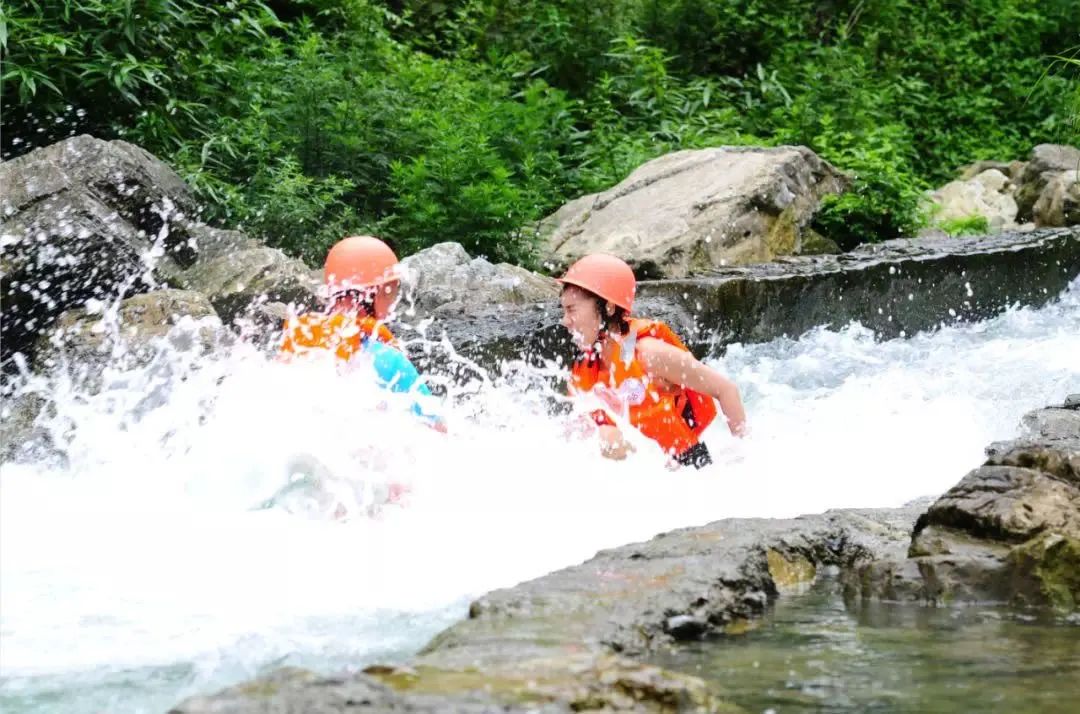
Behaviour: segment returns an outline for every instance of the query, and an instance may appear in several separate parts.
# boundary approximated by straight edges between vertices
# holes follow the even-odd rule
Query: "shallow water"
[[[188,695],[209,692],[287,663],[324,670],[404,659],[465,612],[470,598],[589,558],[600,549],[649,538],[660,531],[735,516],[787,517],[837,507],[893,506],[945,490],[981,461],[988,442],[1016,436],[1022,414],[1080,389],[1080,279],[1060,301],[1037,310],[1016,309],[989,321],[883,342],[857,324],[758,345],[732,345],[714,364],[739,383],[752,432],[740,442],[715,425],[705,436],[717,463],[701,471],[667,471],[658,450],[642,441],[634,458],[618,464],[600,459],[593,443],[547,412],[549,394],[542,375],[509,365],[505,374],[451,389],[443,408],[452,432],[445,437],[420,424],[360,374],[342,377],[324,366],[285,367],[245,343],[215,357],[194,359],[165,351],[157,367],[109,372],[102,393],[91,395],[65,379],[24,385],[53,402],[59,414],[48,423],[63,447],[66,461],[3,466],[0,494],[0,707],[9,712],[161,712]],[[412,488],[405,501],[367,517],[359,500],[346,522],[256,508],[285,484],[296,463],[312,460],[337,480],[365,486],[402,482]]]
[[[911,604],[844,602],[835,579],[821,578],[807,593],[781,598],[772,612],[751,632],[711,642],[682,646],[655,659],[656,663],[702,677],[722,689],[726,699],[754,712],[785,714],[809,712],[1000,712],[1042,714],[1076,712],[1080,694],[1080,620],[1049,620],[1023,616],[998,608],[931,608]]]

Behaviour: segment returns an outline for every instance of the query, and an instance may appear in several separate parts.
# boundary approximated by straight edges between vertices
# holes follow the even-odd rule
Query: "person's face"
[[[378,320],[384,320],[396,302],[400,291],[400,282],[395,280],[378,287],[374,302],[375,316]]]
[[[563,312],[562,324],[570,333],[572,338],[579,348],[586,349],[594,345],[598,338],[603,323],[601,317],[595,297],[583,290],[574,286],[567,286],[562,292],[560,300]]]

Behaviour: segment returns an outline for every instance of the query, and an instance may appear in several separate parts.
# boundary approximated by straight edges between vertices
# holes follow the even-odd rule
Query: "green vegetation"
[[[805,144],[856,178],[853,192],[826,203],[814,228],[846,247],[910,232],[920,225],[919,194],[974,160],[1023,158],[1035,143],[1072,139],[1070,102],[1080,100],[1065,63],[1046,69],[1080,40],[1080,4],[1072,0],[790,0],[441,0],[319,0],[206,3],[184,0],[18,0],[0,7],[0,43],[3,47],[3,157],[8,158],[76,132],[132,141],[170,162],[200,192],[207,218],[242,228],[309,260],[320,261],[326,246],[346,232],[377,231],[404,253],[444,240],[458,240],[472,253],[531,265],[536,260],[531,224],[575,196],[609,187],[642,162],[672,150],[722,144]]]
[[[977,215],[972,215],[959,218],[950,219],[940,222],[937,227],[950,236],[975,235],[979,235],[986,234],[989,230],[989,225],[988,220],[985,216]]]

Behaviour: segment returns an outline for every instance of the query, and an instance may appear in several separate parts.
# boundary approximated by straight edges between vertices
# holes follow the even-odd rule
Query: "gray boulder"
[[[88,298],[107,299],[124,290],[130,293],[147,290],[156,283],[155,268],[170,271],[192,262],[195,256],[188,227],[196,210],[191,191],[169,167],[137,146],[121,141],[105,141],[79,135],[0,164],[0,219],[0,294],[5,314],[2,356],[5,361],[16,351],[25,350],[36,335],[67,309],[81,306]]]
[[[770,261],[777,256],[801,254],[805,230],[824,197],[847,189],[848,179],[806,147],[785,146],[773,148],[727,147],[673,152],[642,165],[617,185],[601,193],[576,198],[543,221],[538,227],[545,242],[545,259],[551,269],[560,270],[587,253],[610,252],[626,259],[642,277],[680,277],[717,267]],[[820,253],[820,241],[814,241],[816,251]]]

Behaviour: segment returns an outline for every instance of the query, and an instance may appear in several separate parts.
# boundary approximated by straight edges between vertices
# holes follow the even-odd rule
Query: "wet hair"
[[[357,290],[351,289],[339,292],[331,296],[327,307],[327,311],[331,311],[342,299],[348,298],[352,298],[355,306],[358,313],[365,317],[370,317],[375,315],[375,304],[376,290]]]
[[[629,315],[627,310],[620,306],[616,306],[612,305],[613,310],[612,314],[608,314],[607,310],[610,303],[606,300],[598,296],[594,296],[599,313],[604,323],[604,329],[609,332],[612,332],[620,336],[628,334],[630,330]]]

